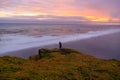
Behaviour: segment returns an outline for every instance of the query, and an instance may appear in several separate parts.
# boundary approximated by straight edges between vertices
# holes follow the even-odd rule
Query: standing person
[[[59,47],[61,50],[62,47],[62,43],[60,41],[59,43]]]

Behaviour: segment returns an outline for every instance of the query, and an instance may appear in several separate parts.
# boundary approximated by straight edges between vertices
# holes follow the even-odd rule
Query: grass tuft
[[[61,49],[56,48],[54,49],[41,49],[38,51],[38,55],[34,55],[29,57],[29,59],[24,59],[16,57],[12,57],[8,56],[0,57],[0,80],[120,80],[120,61],[118,60],[113,59],[109,60],[105,60],[96,58],[95,57],[83,54],[82,53],[72,49],[63,48]]]

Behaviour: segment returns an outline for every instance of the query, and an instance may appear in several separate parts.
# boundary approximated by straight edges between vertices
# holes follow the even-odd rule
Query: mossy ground
[[[15,57],[3,56],[5,57],[0,57],[0,80],[120,80],[120,61],[116,60],[108,60],[98,59],[88,55],[86,55],[71,49],[65,49],[61,50],[59,49],[55,49],[51,50],[43,49],[46,50],[48,54],[44,55],[46,56],[40,57],[40,55],[36,55],[32,56],[28,59],[24,59]]]

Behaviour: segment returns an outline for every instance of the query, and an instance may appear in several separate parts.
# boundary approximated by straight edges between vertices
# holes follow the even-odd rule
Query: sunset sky
[[[0,22],[10,22],[28,21],[28,22],[31,21],[69,21],[86,22],[105,22],[120,23],[120,0],[0,0]]]

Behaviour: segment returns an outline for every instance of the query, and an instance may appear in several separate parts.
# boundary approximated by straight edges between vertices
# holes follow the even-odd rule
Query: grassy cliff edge
[[[120,80],[120,61],[114,59],[110,60],[99,59],[92,56],[83,54],[80,52],[76,51],[72,49],[51,49],[53,50],[45,49],[40,49],[38,55],[34,55],[29,57],[29,59],[24,59],[16,57],[12,57],[8,56],[0,57],[0,80]]]

